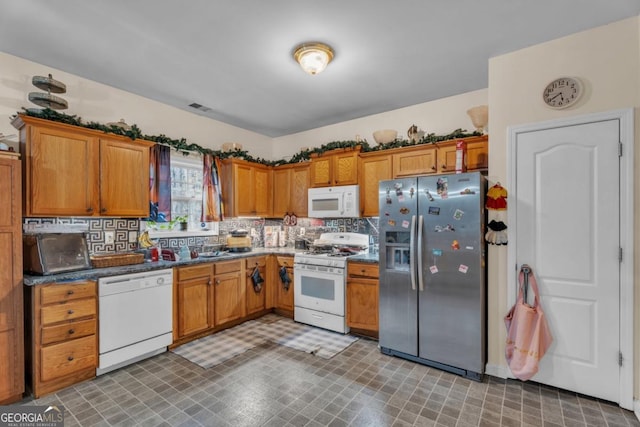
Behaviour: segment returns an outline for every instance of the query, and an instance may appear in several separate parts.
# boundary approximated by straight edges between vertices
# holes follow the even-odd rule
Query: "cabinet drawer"
[[[64,284],[57,284],[41,287],[40,292],[41,304],[44,305],[62,302],[96,296],[96,286],[95,282],[87,281],[72,283]]]
[[[214,264],[214,270],[216,275],[231,272],[241,271],[241,259],[236,261],[232,261],[220,262]]]
[[[280,267],[284,266],[287,267],[293,267],[293,258],[291,257],[286,257],[278,256],[277,259],[279,268]]]
[[[41,351],[41,381],[48,381],[65,376],[84,369],[91,368],[96,366],[96,336],[85,337],[58,344],[43,347]]]
[[[42,329],[41,344],[45,345],[68,340],[79,338],[90,335],[95,335],[96,331],[96,319],[91,319],[89,320],[75,321],[60,325],[43,327]]]
[[[361,263],[348,263],[347,272],[349,277],[379,278],[379,267],[377,264]]]
[[[41,308],[41,321],[42,325],[46,325],[63,321],[78,319],[84,317],[96,315],[96,302],[95,298],[89,298],[82,300],[72,301],[62,304],[46,306]]]
[[[182,281],[197,278],[210,276],[213,272],[213,263],[208,263],[206,264],[196,265],[176,268],[177,281],[181,282]]]
[[[245,260],[246,263],[245,266],[247,270],[251,269],[251,272],[256,266],[259,267],[265,267],[266,265],[266,257],[257,257],[255,258],[250,258]]]

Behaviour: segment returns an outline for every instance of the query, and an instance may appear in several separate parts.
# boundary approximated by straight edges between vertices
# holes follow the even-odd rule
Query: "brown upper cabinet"
[[[278,166],[273,169],[273,217],[282,217],[287,213],[293,213],[299,217],[306,217],[308,210],[309,166],[309,162]]]
[[[439,143],[405,147],[391,150],[391,155],[393,159],[393,178],[433,174],[454,173],[456,160],[456,142],[462,140],[466,142],[467,148],[466,165],[468,170],[486,169],[488,165],[488,136],[473,137],[444,141]]]
[[[225,207],[225,215],[232,217],[243,216],[271,217],[273,209],[271,193],[273,182],[273,171],[271,167],[234,158],[229,158],[222,161],[221,179],[223,200]]]
[[[466,162],[467,170],[475,170],[488,168],[488,157],[487,136],[462,139],[466,142],[467,149]],[[456,155],[456,141],[446,143],[438,146],[437,157],[438,166],[437,167],[438,173],[455,173]]]
[[[379,196],[378,194],[380,181],[387,180],[392,178],[392,156],[384,152],[373,152],[371,153],[361,153],[360,157],[359,172],[360,198],[360,204],[361,216],[365,217],[378,216],[379,208]]]
[[[23,158],[24,216],[94,216],[145,217],[149,216],[149,149],[154,143],[141,140],[133,141],[129,138],[27,116],[19,115],[12,123],[20,132],[20,150]]]
[[[343,149],[334,150],[326,152],[319,156],[312,158],[310,166],[310,187],[323,187],[332,186],[351,185],[358,184],[358,155],[360,148],[359,146],[354,149],[347,151]]]
[[[437,172],[437,151],[435,146],[425,146],[423,147],[413,147],[410,149],[399,149],[398,152],[391,154],[393,163],[393,178],[429,174],[433,174]]]

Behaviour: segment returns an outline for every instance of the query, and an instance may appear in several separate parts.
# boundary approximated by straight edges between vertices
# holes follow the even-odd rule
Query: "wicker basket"
[[[91,255],[90,259],[93,267],[96,268],[101,268],[137,264],[144,263],[144,254],[140,253],[125,253],[123,254],[115,254],[95,255]]]

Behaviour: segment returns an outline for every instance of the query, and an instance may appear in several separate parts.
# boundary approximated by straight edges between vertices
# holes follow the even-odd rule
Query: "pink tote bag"
[[[538,372],[539,362],[550,346],[553,340],[543,311],[539,299],[539,293],[535,277],[530,267],[523,265],[519,275],[519,289],[517,301],[507,314],[504,319],[507,330],[506,348],[505,353],[507,362],[511,371],[516,378],[524,381],[528,380]],[[524,300],[524,295],[526,291],[527,281],[535,296],[533,306],[529,306]]]

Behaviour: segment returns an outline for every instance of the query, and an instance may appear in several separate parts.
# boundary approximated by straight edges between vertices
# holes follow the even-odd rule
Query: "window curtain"
[[[160,222],[170,221],[171,217],[171,179],[170,156],[170,147],[157,144],[150,148],[150,213],[149,220]]]
[[[206,222],[223,220],[223,206],[222,197],[219,174],[220,166],[220,159],[210,154],[205,154],[203,162],[204,167],[203,172],[203,193],[202,216],[201,221]]]

